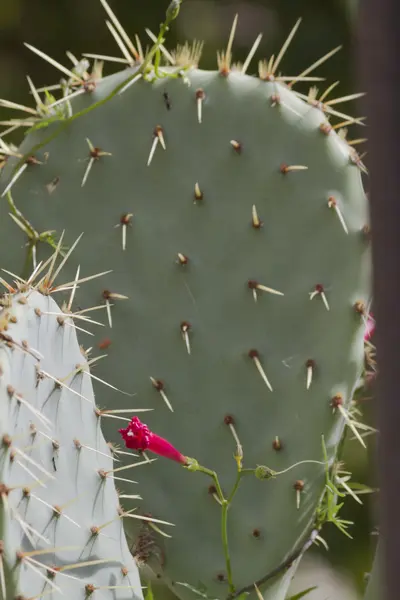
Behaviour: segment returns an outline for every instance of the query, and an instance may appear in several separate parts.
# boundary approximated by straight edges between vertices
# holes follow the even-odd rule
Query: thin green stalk
[[[229,550],[228,537],[227,525],[229,504],[227,500],[222,503],[221,526],[222,542],[226,565],[227,576],[229,587],[230,593],[234,593],[235,587],[233,583],[231,563]]]

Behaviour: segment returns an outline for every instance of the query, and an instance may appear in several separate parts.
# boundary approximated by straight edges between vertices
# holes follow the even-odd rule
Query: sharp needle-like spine
[[[29,163],[25,162],[15,173],[10,181],[4,190],[1,196],[2,197],[4,197],[11,189],[16,182],[21,176],[26,169]]]
[[[251,61],[253,58],[264,35],[260,33],[257,37],[241,69],[242,74],[246,73]]]
[[[157,126],[154,130],[153,137],[153,141],[150,152],[147,164],[147,166],[151,166],[150,165],[154,156],[155,151],[157,147],[157,146],[159,142],[165,151],[166,149],[165,140],[163,135],[163,131],[161,126]]]
[[[306,385],[306,389],[309,390],[311,386],[313,378],[313,374],[314,366],[315,366],[314,361],[310,359],[310,360],[307,361],[306,366],[307,372]]]
[[[152,383],[154,387],[160,394],[167,407],[168,407],[171,412],[174,412],[174,410],[164,390],[164,385],[161,381],[154,378],[150,376],[151,383]]]
[[[295,34],[297,30],[301,23],[302,19],[300,18],[299,18],[290,33],[283,45],[277,57],[272,66],[271,71],[272,74],[275,74],[280,63]]]
[[[331,310],[330,309],[330,308],[325,291],[322,285],[318,283],[315,287],[314,291],[310,293],[310,300],[311,300],[318,295],[320,296],[322,300],[327,311]]]
[[[133,58],[137,61],[140,57],[138,52],[124,29],[114,13],[111,9],[106,0],[100,0],[104,8],[114,25],[116,30],[118,31],[121,37],[132,54]]]
[[[203,100],[204,102],[205,97],[205,93],[204,93],[203,89],[198,89],[196,92],[197,113],[197,115],[199,124],[203,123],[202,122]]]
[[[346,234],[349,234],[348,229],[342,213],[339,207],[335,198],[331,197],[328,200],[328,206],[329,208],[333,208],[342,226],[342,227]]]
[[[190,324],[187,322],[182,322],[181,326],[181,330],[182,336],[186,346],[188,354],[190,355],[191,353],[191,347],[190,343],[189,332],[191,328]]]
[[[250,358],[252,359],[258,371],[266,385],[272,393],[273,389],[270,383],[264,370],[259,357],[259,353],[255,350],[251,350],[249,353]]]

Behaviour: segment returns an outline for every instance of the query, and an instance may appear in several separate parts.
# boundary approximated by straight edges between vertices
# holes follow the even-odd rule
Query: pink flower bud
[[[155,434],[150,431],[147,425],[143,424],[138,417],[133,417],[126,429],[120,429],[119,431],[125,443],[125,446],[130,449],[134,449],[143,451],[148,450],[166,458],[176,461],[184,465],[187,463],[187,459],[166,440]]]
[[[372,313],[371,312],[368,316],[364,338],[365,341],[369,341],[371,338],[375,330],[376,326],[375,320]]]

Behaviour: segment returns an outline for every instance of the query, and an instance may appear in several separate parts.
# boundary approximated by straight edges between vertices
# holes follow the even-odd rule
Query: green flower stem
[[[230,593],[234,593],[235,589],[233,582],[231,563],[229,550],[228,535],[227,524],[228,520],[228,516],[229,502],[225,499],[222,504],[221,525],[222,542],[226,565],[227,578],[229,586]]]
[[[221,505],[221,533],[223,549],[226,566],[226,571],[230,594],[235,594],[235,588],[233,581],[231,562],[229,550],[228,535],[228,510],[238,489],[243,476],[250,473],[254,475],[254,469],[244,469],[238,468],[236,480],[231,492],[227,498],[225,498],[220,485],[217,473],[200,465],[194,459],[189,459],[186,468],[192,471],[199,471],[209,476],[213,479],[215,486],[217,495]]]

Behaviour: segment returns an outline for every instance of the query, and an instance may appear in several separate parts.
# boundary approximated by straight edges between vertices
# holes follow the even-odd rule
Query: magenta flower
[[[151,432],[147,425],[143,424],[138,417],[133,417],[126,429],[120,429],[119,432],[124,440],[126,448],[144,451],[148,450],[159,455],[185,465],[187,464],[187,459],[166,440]]]
[[[375,320],[372,313],[371,312],[368,316],[364,338],[365,341],[369,341],[371,338],[375,330],[376,326]]]

